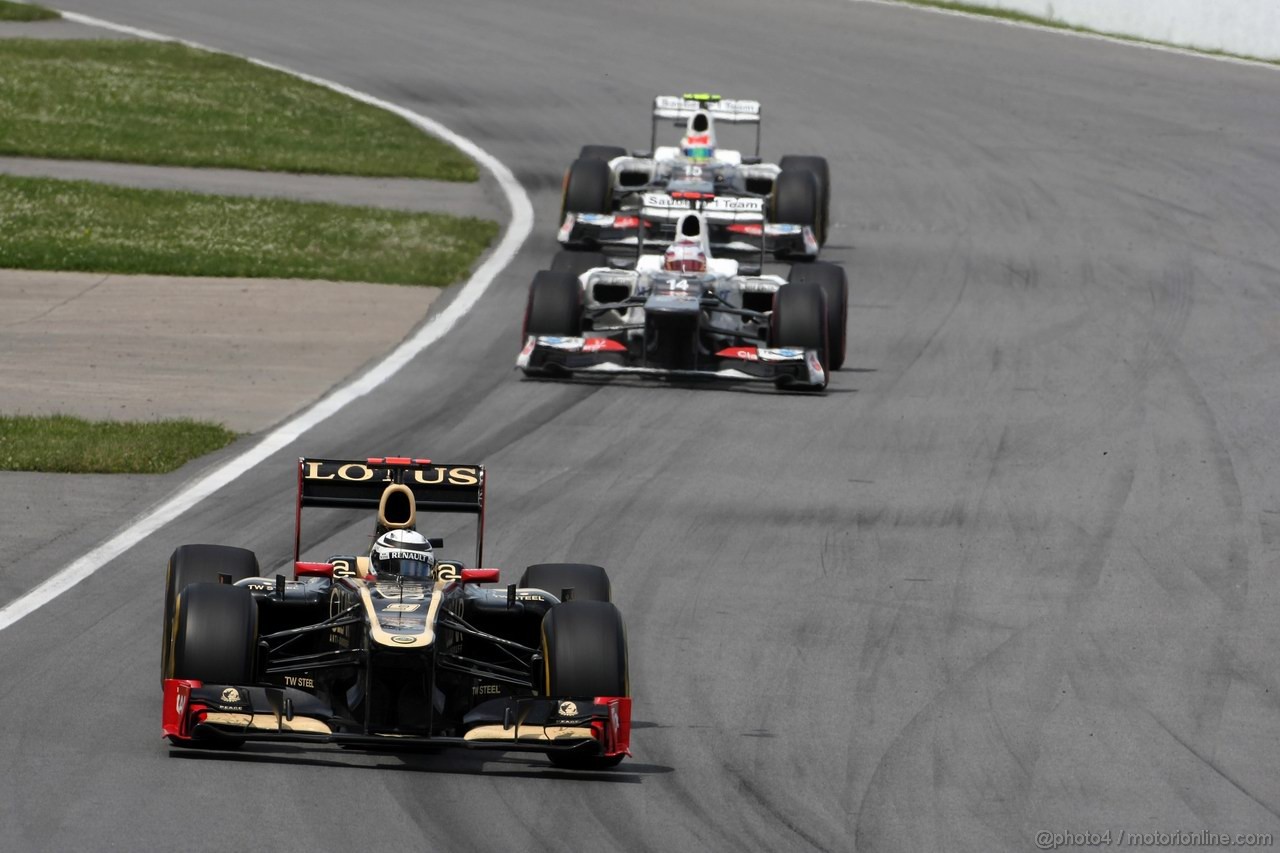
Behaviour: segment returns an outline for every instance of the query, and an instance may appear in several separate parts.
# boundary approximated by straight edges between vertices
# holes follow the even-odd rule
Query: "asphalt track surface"
[[[434,117],[510,164],[535,201],[535,236],[465,322],[378,393],[320,427],[0,637],[0,820],[6,849],[1033,851],[1037,831],[1280,833],[1280,454],[1274,434],[1280,410],[1280,73],[876,5],[839,2],[536,0],[526,3],[303,2],[88,0],[63,7],[270,60],[345,84]],[[251,546],[269,566],[290,554],[294,457],[402,453],[491,466],[488,560],[514,576],[526,562],[568,559],[607,565],[629,630],[636,719],[634,758],[607,775],[558,772],[538,757],[459,753],[405,757],[269,746],[232,753],[171,751],[159,738],[158,653],[163,563],[175,544],[208,541]],[[551,256],[561,171],[583,141],[644,146],[650,97],[693,87],[763,100],[766,154],[825,153],[833,165],[834,228],[828,254],[851,273],[850,358],[825,397],[624,383],[574,385],[523,381],[512,369],[527,280]],[[307,544],[318,551],[366,541],[365,523],[314,530]]]

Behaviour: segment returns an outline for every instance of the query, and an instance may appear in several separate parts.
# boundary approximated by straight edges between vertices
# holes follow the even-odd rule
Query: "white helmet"
[[[381,535],[373,545],[370,556],[375,573],[380,577],[395,576],[424,580],[431,579],[436,561],[429,539],[418,532],[410,529],[393,529]]]

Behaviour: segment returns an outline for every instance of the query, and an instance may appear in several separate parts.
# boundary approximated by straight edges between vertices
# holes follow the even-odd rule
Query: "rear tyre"
[[[830,218],[830,169],[826,158],[818,156],[796,155],[783,156],[778,165],[783,172],[792,171],[807,171],[814,175],[818,188],[818,207],[821,218],[821,230],[817,235],[819,243],[824,246],[827,241],[828,229]]]
[[[167,567],[162,644],[162,678],[170,677],[175,605],[178,594],[190,583],[217,583],[219,574],[229,575],[232,583],[260,575],[259,564],[253,552],[244,548],[216,545],[195,544],[179,546],[172,554]]]
[[[818,181],[814,174],[807,170],[781,171],[775,180],[773,192],[771,219],[774,223],[806,226],[810,226],[821,243],[823,228]]]
[[[542,650],[545,663],[545,695],[555,697],[629,696],[629,688],[626,636],[620,613],[614,604],[604,601],[574,600],[552,607],[542,619]],[[608,757],[551,752],[547,755],[555,766],[573,769],[603,769],[616,766],[623,756]]]
[[[255,681],[255,663],[258,634],[258,608],[250,592],[244,588],[214,583],[197,583],[186,586],[178,595],[175,611],[175,631],[172,658],[173,677],[198,680],[206,683],[244,685]]]
[[[810,282],[784,284],[775,294],[771,319],[770,334],[771,346],[778,348],[812,349],[817,351],[824,370],[824,382],[817,385],[786,385],[793,389],[820,391],[826,387],[826,379],[830,374],[827,334],[827,308],[825,295],[818,284]]]
[[[553,257],[550,267],[551,271],[571,273],[576,279],[592,268],[611,266],[603,253],[590,251],[579,252],[562,250]]]
[[[825,262],[796,265],[791,268],[789,279],[790,284],[806,282],[815,283],[821,288],[825,296],[827,311],[827,338],[831,370],[839,370],[844,364],[846,358],[847,340],[848,288],[846,271],[841,267]]]
[[[596,159],[580,159],[572,163],[565,176],[562,198],[561,221],[569,213],[604,214],[611,212],[612,202],[611,184],[612,180],[612,173],[607,161]]]
[[[592,159],[603,160],[607,162],[619,157],[627,156],[628,151],[624,148],[619,146],[601,145],[593,145],[589,144],[581,147],[579,155],[579,160]]]
[[[564,589],[572,589],[572,601],[611,601],[611,584],[604,567],[589,564],[547,563],[528,566],[518,582],[518,587],[540,589],[559,597]]]

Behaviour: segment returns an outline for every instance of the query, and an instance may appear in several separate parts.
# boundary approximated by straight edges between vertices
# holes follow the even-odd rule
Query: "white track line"
[[[512,210],[511,222],[498,245],[457,294],[455,299],[383,360],[361,376],[332,392],[308,409],[264,436],[257,444],[181,489],[161,506],[142,515],[118,533],[0,610],[0,630],[3,630],[92,575],[97,570],[289,444],[354,401],[379,387],[422,351],[442,338],[478,301],[504,267],[508,265],[532,230],[533,214],[531,201],[508,168],[477,145],[433,120],[396,105],[342,85],[248,57],[250,62],[287,73],[396,114],[422,129],[444,139],[472,157],[495,176]],[[213,52],[220,52],[206,46],[65,11],[61,13],[68,20],[152,40],[173,41]]]
[[[916,4],[899,0],[846,0],[848,2],[914,9],[941,15],[979,20],[1010,27],[1030,29],[1088,40],[1101,41],[1160,52],[1170,53],[1233,64],[1280,70],[1280,66],[1263,59],[1256,59],[1211,53],[1203,50],[1140,40],[1137,36],[1129,38],[1104,33],[1075,30],[962,10]],[[993,10],[1016,11],[992,6]]]

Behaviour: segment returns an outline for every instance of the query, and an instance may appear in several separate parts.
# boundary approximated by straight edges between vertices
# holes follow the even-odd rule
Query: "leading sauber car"
[[[498,570],[431,558],[418,575],[394,574],[367,551],[312,562],[299,559],[303,509],[316,506],[376,510],[376,533],[442,547],[443,541],[413,534],[420,513],[464,513],[477,517],[476,565],[482,565],[485,467],[402,458],[343,460],[303,458],[298,465],[297,523],[292,577],[263,575],[251,550],[217,545],[182,545],[171,555],[167,575],[162,653],[163,735],[177,746],[234,746],[257,740],[323,742],[385,750],[451,746],[544,752],[558,766],[593,768],[613,767],[629,752],[630,710],[626,638],[604,568],[582,564],[529,565],[519,582],[500,589],[481,585],[498,580]]]
[[[633,246],[642,238],[650,246],[663,246],[675,239],[678,213],[690,200],[699,202],[708,222],[708,242],[720,254],[754,251],[757,235],[765,240],[767,250],[777,258],[813,259],[826,239],[829,205],[829,167],[824,157],[787,155],[777,164],[760,162],[759,151],[760,103],[752,100],[723,100],[714,95],[688,94],[681,97],[659,95],[654,102],[650,151],[631,153],[618,146],[586,145],[565,174],[559,240],[566,248],[607,250]],[[741,151],[717,147],[716,123],[756,125],[756,156],[746,157]],[[683,121],[687,131],[679,146],[655,147],[658,122],[672,119]],[[648,222],[641,222],[641,208],[649,210]]]
[[[530,288],[523,329],[523,347],[516,364],[527,376],[558,376],[578,373],[625,374],[667,378],[773,382],[777,387],[819,391],[826,387],[830,371],[842,366],[845,356],[848,284],[843,269],[827,263],[795,264],[787,279],[777,275],[740,275],[736,259],[712,257],[702,213],[686,211],[678,221],[676,241],[661,255],[642,255],[631,270],[614,268],[602,254],[562,253],[549,269],[536,274]]]

